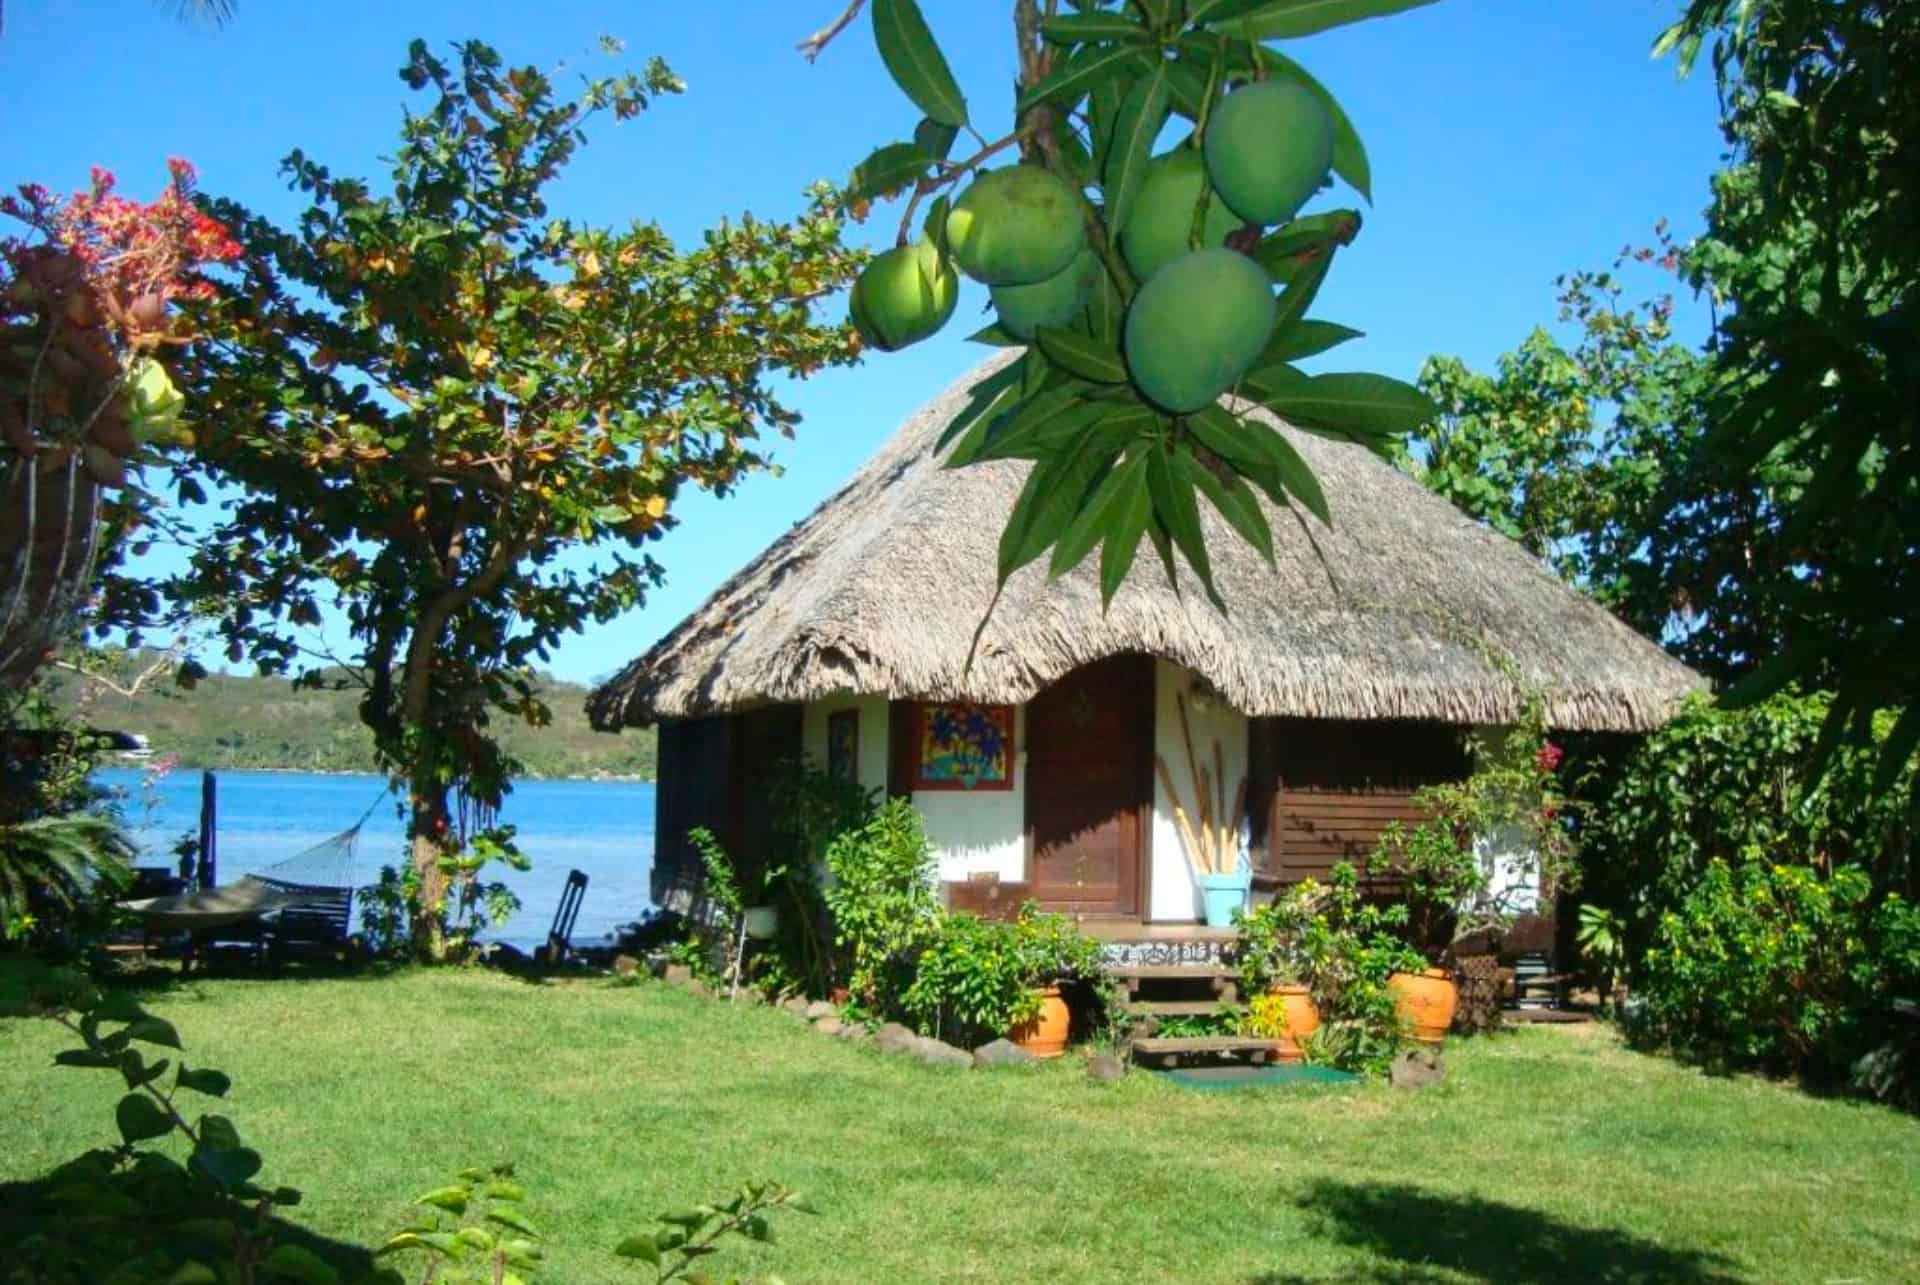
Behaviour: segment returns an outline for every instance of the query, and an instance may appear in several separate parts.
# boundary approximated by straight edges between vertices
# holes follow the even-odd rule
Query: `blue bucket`
[[[1199,876],[1199,883],[1203,894],[1206,924],[1210,927],[1226,928],[1233,925],[1235,913],[1245,911],[1253,873],[1249,867],[1229,874],[1203,874]]]

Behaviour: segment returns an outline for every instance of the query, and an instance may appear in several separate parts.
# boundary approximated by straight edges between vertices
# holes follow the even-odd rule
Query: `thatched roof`
[[[1245,713],[1352,719],[1424,719],[1485,724],[1514,718],[1523,698],[1512,668],[1545,697],[1549,722],[1560,728],[1639,731],[1659,726],[1700,677],[1568,586],[1517,544],[1479,525],[1366,450],[1283,428],[1324,484],[1335,526],[1270,509],[1278,563],[1272,568],[1210,510],[1206,532],[1227,616],[1212,606],[1182,566],[1183,592],[1176,594],[1147,546],[1103,615],[1094,556],[1059,581],[1047,581],[1044,558],[1015,575],[994,612],[970,669],[965,665],[975,629],[994,596],[997,538],[1030,465],[1014,460],[944,470],[932,447],[988,364],[927,405],[841,490],[738,573],[665,638],[591,695],[588,712],[603,729],[852,692],[911,698],[1020,703],[1079,665],[1120,652],[1147,652],[1196,670]]]

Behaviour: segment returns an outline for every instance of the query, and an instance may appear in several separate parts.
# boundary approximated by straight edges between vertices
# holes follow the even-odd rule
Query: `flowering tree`
[[[0,240],[0,328],[8,340],[0,352],[0,466],[5,472],[6,502],[0,513],[0,562],[8,571],[0,595],[0,671],[19,681],[39,667],[49,643],[90,585],[102,519],[115,532],[133,525],[148,506],[146,493],[128,489],[127,463],[146,445],[181,440],[175,420],[179,402],[156,356],[187,342],[193,331],[178,306],[212,295],[203,268],[234,260],[241,251],[224,226],[195,206],[193,167],[177,158],[168,162],[169,182],[155,201],[144,203],[119,195],[114,175],[96,167],[88,189],[63,197],[33,183],[0,200],[0,215],[16,221],[23,231]],[[117,493],[102,508],[101,486]]]
[[[671,524],[674,500],[688,485],[722,493],[765,463],[755,439],[798,422],[769,385],[854,359],[852,331],[816,320],[813,303],[848,282],[861,258],[842,244],[839,212],[824,189],[798,220],[723,222],[691,250],[677,249],[657,226],[582,227],[552,214],[547,196],[597,117],[629,118],[681,83],[657,60],[641,75],[591,81],[569,102],[538,69],[510,69],[483,43],[461,44],[451,66],[415,42],[400,75],[426,102],[407,116],[384,193],[293,152],[284,171],[312,205],[286,230],[228,201],[214,206],[247,247],[243,270],[204,311],[210,337],[184,353],[181,382],[193,405],[201,463],[233,496],[185,574],[166,587],[176,605],[217,619],[231,659],[316,682],[355,684],[380,757],[409,793],[416,950],[438,956],[463,843],[499,803],[515,768],[488,730],[496,715],[546,722],[531,670],[565,634],[636,605],[662,573],[643,547]],[[347,656],[315,655],[300,640],[328,603],[341,609],[354,646]],[[560,558],[581,544],[608,551],[605,563],[585,570]]]

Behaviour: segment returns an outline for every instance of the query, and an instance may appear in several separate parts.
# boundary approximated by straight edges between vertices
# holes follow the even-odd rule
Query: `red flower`
[[[1544,773],[1550,773],[1556,770],[1563,758],[1563,752],[1560,747],[1550,742],[1545,742],[1541,747],[1536,756],[1536,764],[1539,770]]]

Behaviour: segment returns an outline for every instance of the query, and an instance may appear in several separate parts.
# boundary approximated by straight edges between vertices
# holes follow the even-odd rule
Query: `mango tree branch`
[[[830,42],[849,26],[865,6],[866,0],[851,0],[843,12],[831,23],[799,42],[796,48],[811,62],[815,61]]]

